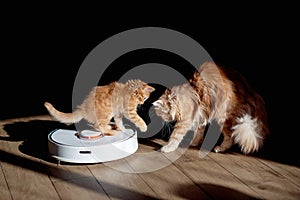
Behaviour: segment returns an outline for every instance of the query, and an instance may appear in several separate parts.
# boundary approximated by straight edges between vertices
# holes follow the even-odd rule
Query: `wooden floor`
[[[47,155],[47,135],[57,124],[49,124],[49,116],[37,116],[33,117],[5,120],[0,121],[0,199],[5,200],[38,199],[36,200],[65,199],[177,199],[263,199],[277,200],[300,199],[300,168],[255,157],[242,155],[238,153],[217,154],[210,151],[206,157],[196,149],[180,147],[176,152],[162,154],[155,150],[166,142],[159,139],[147,140],[139,140],[139,147],[137,152],[130,156],[120,160],[105,163],[89,164],[82,164],[58,163]]]

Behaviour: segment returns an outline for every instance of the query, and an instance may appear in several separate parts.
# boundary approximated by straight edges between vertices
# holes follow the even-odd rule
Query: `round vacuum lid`
[[[98,139],[103,136],[101,132],[90,130],[82,130],[84,131],[80,131],[77,136],[81,139],[85,139],[89,140]]]

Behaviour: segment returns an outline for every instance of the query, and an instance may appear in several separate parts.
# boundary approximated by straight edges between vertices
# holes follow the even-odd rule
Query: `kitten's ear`
[[[161,107],[163,104],[162,100],[156,100],[156,101],[152,103],[155,107]]]
[[[150,93],[156,90],[155,89],[155,88],[148,85],[143,89],[146,91]]]

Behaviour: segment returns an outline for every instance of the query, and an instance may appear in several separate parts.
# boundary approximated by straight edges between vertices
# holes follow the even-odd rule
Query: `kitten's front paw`
[[[139,127],[140,131],[145,132],[147,131],[147,126],[148,125],[144,124],[140,126]]]
[[[165,145],[167,146],[163,146],[160,151],[163,153],[166,153],[171,152],[175,150],[176,150],[177,147],[170,145]]]
[[[115,135],[117,131],[115,130],[107,130],[102,134],[106,136],[111,136]]]
[[[123,126],[116,126],[116,129],[114,130],[125,132],[126,128]]]

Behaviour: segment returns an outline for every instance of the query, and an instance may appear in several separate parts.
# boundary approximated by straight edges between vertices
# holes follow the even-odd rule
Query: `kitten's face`
[[[175,97],[171,95],[171,94],[170,90],[166,90],[166,91],[157,101],[153,102],[156,114],[164,120],[164,121],[171,122],[175,120],[175,118],[177,111],[175,104]]]
[[[151,93],[156,89],[152,87],[145,83],[143,85],[134,92],[135,97],[137,100],[139,105],[140,104],[144,104],[145,101],[149,98]]]

